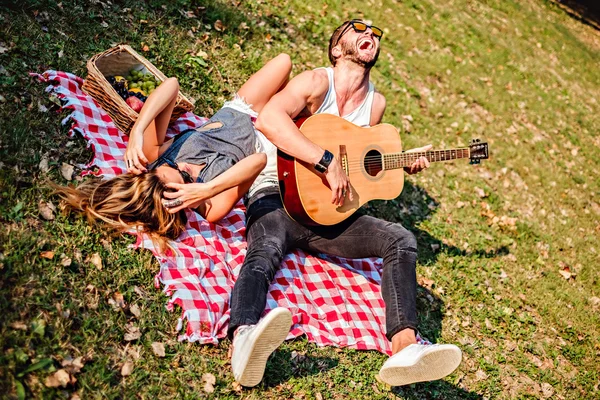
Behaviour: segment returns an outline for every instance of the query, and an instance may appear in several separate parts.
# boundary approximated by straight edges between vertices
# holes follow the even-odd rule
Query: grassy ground
[[[0,7],[0,308],[0,391],[10,398],[170,397],[245,398],[527,398],[587,399],[598,398],[600,342],[600,245],[600,135],[600,32],[573,19],[549,1],[537,0],[375,0],[338,2],[309,0],[250,1],[89,1],[16,1]],[[426,173],[410,178],[400,199],[369,204],[369,213],[405,223],[419,237],[419,308],[422,332],[435,341],[456,343],[465,351],[459,370],[442,381],[392,389],[376,381],[375,374],[386,357],[374,352],[318,348],[302,339],[284,344],[268,363],[266,378],[257,388],[245,391],[234,385],[227,358],[228,341],[216,347],[176,342],[176,313],[165,312],[166,297],[152,286],[158,265],[149,252],[129,250],[130,237],[109,237],[77,217],[57,215],[52,222],[40,218],[39,201],[52,201],[46,181],[66,183],[58,168],[63,162],[84,163],[91,159],[80,138],[68,138],[56,105],[26,73],[57,69],[85,76],[85,61],[92,55],[122,41],[140,50],[167,74],[179,77],[184,91],[196,100],[197,113],[208,115],[267,59],[284,50],[294,58],[294,73],[325,64],[327,35],[345,18],[363,15],[385,29],[383,48],[373,80],[389,101],[385,121],[401,127],[405,148],[431,143],[440,148],[466,145],[471,137],[487,138],[492,158],[475,169],[461,162],[434,166]],[[52,388],[56,370],[66,368],[74,379],[64,387]],[[127,325],[134,321],[143,335],[136,341],[124,341]],[[156,356],[151,345],[157,341],[165,346],[165,357]],[[216,377],[213,393],[204,383],[212,376]],[[47,158],[50,170],[38,167]],[[123,298],[127,312],[118,303]]]

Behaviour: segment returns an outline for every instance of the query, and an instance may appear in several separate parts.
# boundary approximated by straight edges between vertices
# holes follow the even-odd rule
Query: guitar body
[[[282,200],[289,215],[298,222],[307,225],[333,225],[345,220],[370,200],[379,199],[387,200],[397,198],[402,192],[404,180],[404,172],[402,168],[384,171],[381,164],[384,153],[397,153],[402,151],[400,136],[396,128],[388,124],[382,124],[368,128],[359,127],[339,117],[328,114],[316,114],[299,123],[300,130],[308,139],[334,154],[348,174],[353,195],[352,202],[347,194],[343,206],[337,207],[331,203],[331,191],[325,178],[314,170],[313,166],[300,161],[278,150],[278,176]]]

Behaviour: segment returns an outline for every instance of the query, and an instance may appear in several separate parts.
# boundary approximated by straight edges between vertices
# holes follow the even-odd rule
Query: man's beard
[[[372,59],[365,59],[361,57],[355,43],[350,43],[346,41],[341,43],[341,48],[343,56],[350,61],[362,66],[368,69],[372,68],[376,63],[378,59],[380,52],[380,48],[377,48],[377,51],[375,55]]]

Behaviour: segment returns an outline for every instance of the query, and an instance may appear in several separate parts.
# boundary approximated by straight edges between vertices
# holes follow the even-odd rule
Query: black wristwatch
[[[327,170],[334,157],[334,156],[330,151],[326,150],[325,151],[321,159],[318,163],[314,165],[315,170],[320,173],[325,173]]]

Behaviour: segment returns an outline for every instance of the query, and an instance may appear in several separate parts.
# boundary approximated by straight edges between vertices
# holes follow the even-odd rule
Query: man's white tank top
[[[248,192],[248,197],[251,197],[260,190],[266,188],[274,186],[278,186],[277,165],[277,148],[260,132],[256,129],[257,137],[257,143],[256,148],[257,152],[264,152],[267,156],[267,164],[255,181]],[[360,106],[350,113],[341,117],[357,126],[366,127],[370,126],[371,112],[375,89],[373,84],[369,81],[369,86],[367,94]],[[329,87],[324,101],[315,114],[325,113],[340,116],[336,98],[336,94],[334,84],[334,72],[332,67],[318,69],[325,69],[328,75]]]

